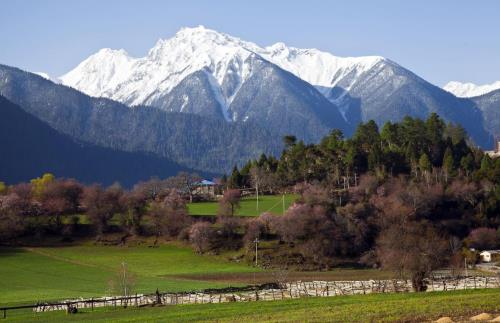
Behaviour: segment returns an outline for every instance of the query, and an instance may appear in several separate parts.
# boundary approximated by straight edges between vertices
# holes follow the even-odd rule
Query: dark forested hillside
[[[500,134],[500,90],[496,90],[481,96],[475,97],[470,100],[473,100],[482,111],[484,118],[486,127],[494,136],[498,137]]]
[[[78,140],[115,149],[129,151],[146,151],[161,157],[165,157],[188,167],[211,172],[221,172],[229,169],[235,163],[242,163],[262,153],[278,153],[282,148],[280,137],[254,123],[249,122],[229,123],[222,119],[182,113],[169,113],[152,107],[138,107],[132,108],[117,102],[107,99],[91,97],[68,87],[56,84],[37,75],[0,64],[0,94],[57,130]]]
[[[96,182],[106,184],[110,184],[116,181],[124,185],[129,186],[139,181],[155,176],[165,177],[174,175],[178,172],[186,169],[173,162],[166,159],[152,156],[142,153],[134,153],[118,151],[86,144],[77,143],[69,137],[58,132],[24,111],[0,95],[0,180],[10,183],[15,183],[28,180],[46,172],[51,172],[61,176],[74,178],[86,183]]]

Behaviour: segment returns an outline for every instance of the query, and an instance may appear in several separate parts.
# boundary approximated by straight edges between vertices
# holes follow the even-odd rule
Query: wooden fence
[[[140,294],[118,297],[105,297],[86,299],[67,300],[55,303],[41,303],[30,305],[0,308],[4,318],[10,310],[31,308],[35,312],[42,312],[58,310],[85,309],[93,309],[97,307],[111,306],[115,307],[144,306],[155,304],[171,305],[259,301],[279,300],[306,297],[328,297],[333,296],[378,293],[393,293],[412,292],[411,280],[370,280],[368,281],[317,281],[303,282],[299,281],[286,283],[281,286],[275,283],[249,286],[239,288],[211,289],[189,292]],[[465,278],[442,278],[426,279],[427,291],[443,291],[488,288],[500,288],[500,278],[494,277],[467,277]]]

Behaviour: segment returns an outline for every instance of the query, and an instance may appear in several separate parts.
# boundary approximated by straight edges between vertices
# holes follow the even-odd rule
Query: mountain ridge
[[[478,85],[470,82],[464,83],[456,81],[450,81],[442,88],[458,97],[471,98],[487,94],[496,90],[500,89],[500,81],[497,81],[490,84]]]
[[[325,134],[332,125],[342,130],[346,135],[350,135],[357,124],[373,119],[381,126],[385,121],[398,121],[407,115],[424,118],[434,111],[447,121],[462,124],[477,144],[489,147],[491,139],[485,128],[481,110],[472,102],[454,96],[430,83],[391,60],[380,56],[352,57],[340,57],[315,49],[300,49],[280,43],[264,47],[201,26],[193,28],[183,28],[171,38],[158,41],[145,57],[136,58],[125,57],[127,52],[104,50],[86,60],[62,77],[63,83],[95,96],[106,96],[129,105],[146,104],[172,111],[224,117],[225,121],[255,121],[265,128],[272,129],[280,121],[276,119],[262,119],[254,111],[262,113],[286,109],[283,102],[294,102],[297,113],[315,119],[307,130],[303,128],[305,123],[296,119],[284,120],[281,135],[288,133],[302,133],[300,140],[313,141]],[[311,94],[299,103],[293,92],[279,91],[283,100],[279,102],[261,96],[259,101],[238,99],[241,90],[256,68],[251,64],[264,61],[285,71],[306,82],[299,92]],[[272,91],[261,86],[268,75],[264,73],[260,77],[261,83],[254,82],[254,93],[267,93],[272,96]],[[317,96],[308,86],[313,88],[331,103],[321,103],[322,108],[317,108]],[[200,90],[194,91],[192,86],[180,91],[178,86],[182,83],[197,83]],[[207,82],[190,78],[198,71],[205,71]],[[332,112],[326,119],[321,113],[311,112],[330,108]],[[125,66],[120,73],[107,73],[124,62]],[[291,88],[292,79],[279,72],[290,83],[281,89]],[[99,55],[117,55],[111,59],[101,59]],[[88,60],[96,62],[86,68]],[[106,62],[110,65],[102,68],[98,67]],[[196,110],[191,106],[194,102],[199,106]],[[100,84],[105,84],[105,88],[95,88]],[[263,107],[258,104],[274,104]],[[272,68],[268,71],[278,71]],[[239,107],[233,104],[239,102]]]

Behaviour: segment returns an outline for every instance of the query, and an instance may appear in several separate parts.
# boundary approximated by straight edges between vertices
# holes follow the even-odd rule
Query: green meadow
[[[221,257],[200,255],[196,254],[188,247],[169,244],[156,248],[136,247],[98,246],[93,245],[45,248],[0,248],[0,305],[27,303],[35,303],[36,301],[61,300],[66,298],[106,296],[109,281],[115,274],[122,262],[126,263],[129,270],[135,277],[137,293],[153,293],[157,288],[170,291],[191,290],[227,286],[228,283],[176,278],[174,275],[220,274],[227,273],[246,273],[259,270],[249,266],[228,261]]]
[[[240,208],[236,211],[236,215],[245,216],[257,216],[265,212],[269,212],[273,214],[282,215],[284,210],[285,210],[297,199],[297,195],[291,194],[286,194],[284,195],[263,195],[259,197],[259,202],[257,206],[257,198],[254,196],[245,197],[241,199]],[[217,215],[218,203],[216,202],[196,202],[188,204],[188,210],[191,215]]]

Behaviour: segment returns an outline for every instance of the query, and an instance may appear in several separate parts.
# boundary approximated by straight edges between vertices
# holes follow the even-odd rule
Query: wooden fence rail
[[[115,307],[142,306],[157,304],[170,305],[216,303],[254,301],[279,300],[306,297],[323,297],[377,293],[391,293],[412,292],[411,280],[370,280],[368,281],[316,281],[304,282],[300,281],[285,283],[281,285],[275,283],[249,286],[238,288],[232,287],[221,289],[209,289],[201,291],[171,293],[171,292],[147,294],[138,294],[127,296],[69,300],[52,303],[39,303],[31,305],[8,307],[0,307],[5,319],[8,310],[31,309],[35,312],[42,312],[60,310],[70,311],[74,309],[91,308],[111,306]],[[500,288],[500,278],[494,277],[467,277],[465,278],[442,278],[426,279],[427,291],[443,291],[486,288]]]

